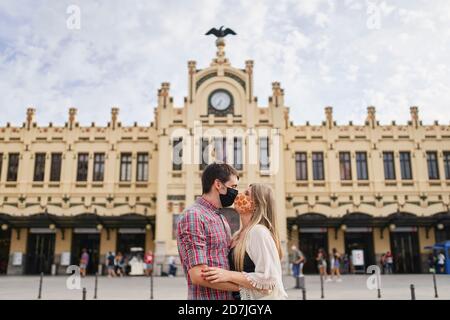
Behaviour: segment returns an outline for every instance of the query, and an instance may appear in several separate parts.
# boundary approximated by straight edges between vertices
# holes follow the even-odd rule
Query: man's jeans
[[[292,269],[293,275],[295,278],[303,276],[302,272],[303,268],[303,263],[298,263],[300,264],[294,264],[292,265]]]

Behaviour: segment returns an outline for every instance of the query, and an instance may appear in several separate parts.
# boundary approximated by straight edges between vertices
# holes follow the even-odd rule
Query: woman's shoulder
[[[258,237],[271,236],[271,234],[268,228],[265,226],[261,224],[257,224],[251,228],[248,232],[250,237]]]

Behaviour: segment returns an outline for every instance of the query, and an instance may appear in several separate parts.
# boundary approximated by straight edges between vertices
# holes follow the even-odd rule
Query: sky
[[[39,125],[62,125],[67,120],[69,107],[78,107],[78,121],[83,125],[107,125],[112,107],[120,107],[120,120],[125,125],[147,125],[153,121],[158,89],[162,82],[170,82],[175,106],[182,107],[187,91],[187,60],[196,60],[198,69],[207,67],[216,53],[215,37],[203,35],[212,27],[226,26],[236,31],[238,35],[226,37],[226,53],[233,66],[244,69],[245,60],[254,60],[255,93],[260,106],[267,106],[272,82],[279,81],[285,90],[285,103],[290,109],[291,120],[296,124],[319,124],[325,119],[324,107],[333,106],[335,120],[340,124],[365,122],[367,106],[377,106],[377,116],[381,123],[406,123],[410,117],[408,108],[419,105],[421,118],[425,124],[438,120],[442,124],[450,123],[450,0],[279,0],[275,1],[241,0],[216,1],[212,0],[139,0],[0,0],[0,126],[10,123],[19,126],[25,119],[26,109],[31,106],[37,109],[36,119]]]

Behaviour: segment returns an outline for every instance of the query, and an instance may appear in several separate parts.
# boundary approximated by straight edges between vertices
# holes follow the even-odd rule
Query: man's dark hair
[[[231,166],[225,163],[212,163],[205,168],[202,175],[202,193],[205,194],[211,191],[212,186],[215,180],[217,179],[223,183],[225,183],[230,180],[230,176],[233,175],[237,176],[239,178],[238,172]]]

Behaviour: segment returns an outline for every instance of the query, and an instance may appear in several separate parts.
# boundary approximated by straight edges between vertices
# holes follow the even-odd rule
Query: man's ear
[[[215,186],[218,192],[221,187],[221,183],[219,179],[215,179],[213,184],[214,188]]]

